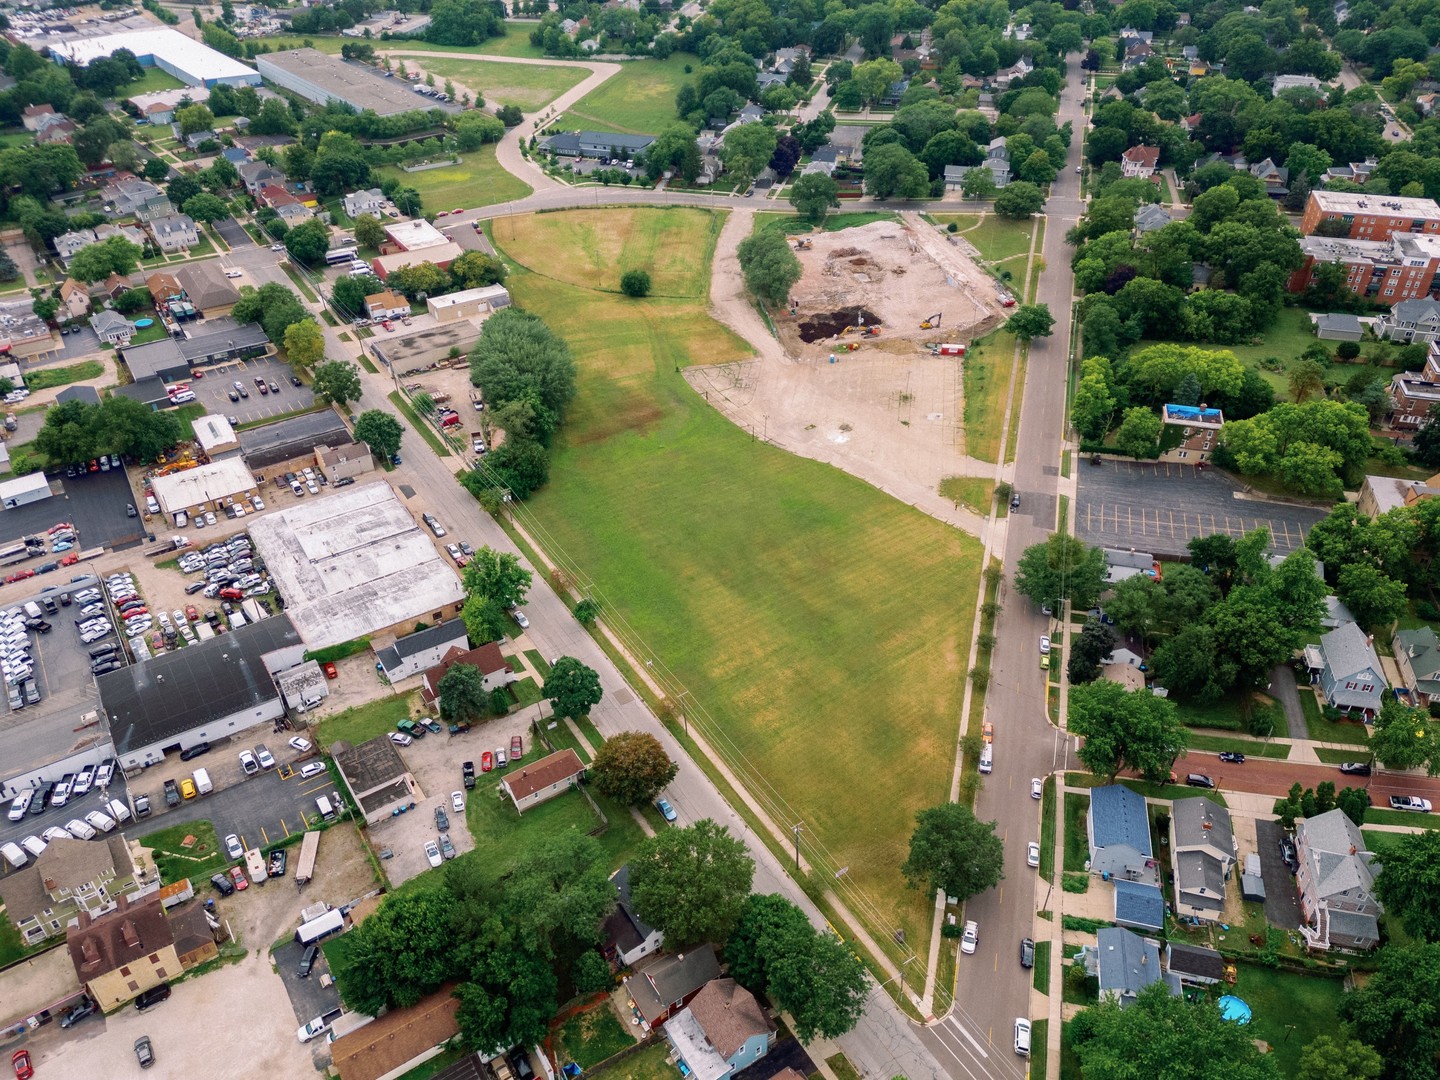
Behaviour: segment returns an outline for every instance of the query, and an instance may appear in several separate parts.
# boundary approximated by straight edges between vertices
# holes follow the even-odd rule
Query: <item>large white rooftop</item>
[[[191,469],[153,478],[152,485],[156,498],[168,514],[210,503],[218,499],[256,490],[258,486],[248,467],[241,458],[224,459]]]
[[[281,512],[260,517],[249,527],[251,535],[301,637],[311,650],[345,642],[411,620],[429,620],[433,614],[464,600],[461,581],[388,484],[382,481],[329,491],[320,498],[307,498]]]
[[[440,246],[453,242],[431,223],[423,219],[416,219],[385,225],[385,232],[392,241],[408,251]]]
[[[170,28],[157,28],[152,30],[130,31],[113,34],[79,38],[47,45],[51,53],[83,66],[97,59],[108,57],[121,48],[130,49],[144,64],[146,56],[162,59],[198,86],[217,81],[241,77],[252,77],[258,81],[258,74],[254,69]]]
[[[1311,196],[1322,211],[1334,213],[1409,216],[1419,218],[1440,218],[1440,206],[1434,199],[1322,190],[1312,192]]]

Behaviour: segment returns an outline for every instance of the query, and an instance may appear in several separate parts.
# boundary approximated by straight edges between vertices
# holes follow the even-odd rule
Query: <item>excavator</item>
[[[923,330],[935,329],[940,327],[943,313],[938,313],[928,317],[920,324],[919,328]]]
[[[809,238],[804,238],[796,241],[795,246],[795,250],[810,250],[813,246],[813,239]]]

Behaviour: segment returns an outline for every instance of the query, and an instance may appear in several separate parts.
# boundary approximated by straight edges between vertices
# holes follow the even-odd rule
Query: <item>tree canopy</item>
[[[1379,969],[1361,987],[1341,999],[1340,1014],[1353,1025],[1356,1035],[1380,1053],[1384,1061],[1384,1076],[1402,1080],[1427,1080],[1434,1077],[1440,1060],[1440,1026],[1435,1021],[1437,1004],[1440,1000],[1440,943],[1432,942],[1402,946],[1386,945],[1379,952]]]
[[[592,707],[603,699],[603,690],[600,685],[598,673],[573,657],[565,656],[557,659],[545,680],[544,689],[556,715],[574,718],[586,716]],[[617,774],[611,773],[611,779],[615,779]]]
[[[756,297],[769,304],[780,304],[788,298],[790,288],[801,278],[802,268],[783,233],[773,230],[766,230],[743,239],[738,247],[738,258],[747,286]]]
[[[485,399],[492,409],[500,410],[513,402],[525,402],[532,411],[533,420],[528,435],[543,445],[548,445],[563,418],[564,411],[574,396],[576,368],[568,347],[541,319],[510,306],[486,319],[479,341],[471,354],[471,381],[483,391]]]
[[[666,948],[672,950],[706,941],[724,941],[737,925],[753,881],[754,865],[742,841],[730,835],[726,828],[707,818],[687,827],[667,829],[643,841],[630,863],[630,888],[636,916],[664,932]]]
[[[1111,781],[1124,769],[1135,770],[1151,782],[1165,782],[1175,760],[1188,744],[1187,731],[1179,718],[1175,703],[1145,690],[1128,691],[1119,683],[1103,680],[1071,688],[1069,726],[1072,733],[1085,739],[1077,754],[1091,771]]]
[[[653,735],[643,732],[621,732],[606,739],[596,754],[590,772],[592,782],[598,790],[622,803],[639,804],[652,800],[678,774],[678,767],[668,756],[658,740]]]
[[[907,858],[901,869],[910,887],[939,890],[962,901],[997,884],[1003,878],[1003,843],[995,833],[996,822],[980,822],[966,805],[956,803],[946,803],[918,812]]]
[[[1038,604],[1049,604],[1059,600],[1069,599],[1076,608],[1088,608],[1094,605],[1104,584],[1107,571],[1103,550],[1089,546],[1065,533],[1056,532],[1043,543],[1031,546],[1022,553],[1015,575],[1015,588]]]
[[[393,415],[382,410],[372,409],[361,413],[355,420],[354,433],[356,440],[367,445],[373,454],[388,462],[399,452],[404,429]]]

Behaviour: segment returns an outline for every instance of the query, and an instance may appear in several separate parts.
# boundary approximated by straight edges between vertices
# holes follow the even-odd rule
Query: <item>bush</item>
[[[958,923],[952,924],[947,921],[942,927],[942,937],[951,940],[960,938],[963,933],[963,929]]]
[[[951,221],[947,226],[947,232],[952,233],[958,232],[958,223]]]
[[[1351,341],[1345,341],[1339,343],[1336,349],[1336,353],[1342,360],[1351,361],[1355,360],[1360,354],[1360,343]]]
[[[644,270],[631,270],[622,275],[620,283],[621,290],[627,297],[640,298],[649,295],[652,285],[650,275]]]

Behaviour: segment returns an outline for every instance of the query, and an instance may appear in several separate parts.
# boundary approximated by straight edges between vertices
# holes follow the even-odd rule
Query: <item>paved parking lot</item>
[[[216,229],[231,247],[239,247],[254,246],[254,241],[239,223],[232,217],[228,217],[213,223],[212,227]]]
[[[118,547],[141,540],[143,536],[141,519],[126,517],[126,504],[137,504],[125,470],[90,473],[68,479],[62,470],[56,475],[51,473],[52,491],[58,486],[62,491],[47,499],[0,512],[0,541],[9,542],[28,534],[43,533],[58,522],[67,521],[75,524],[81,548],[100,546]],[[19,565],[33,567],[51,560],[51,556],[43,556]]]
[[[205,378],[191,381],[191,387],[199,401],[212,412],[235,418],[242,424],[311,408],[314,404],[314,395],[308,386],[297,388],[290,383],[292,369],[273,356],[205,369]],[[254,382],[257,377],[272,381],[280,388],[278,393],[260,394]],[[243,383],[250,397],[231,402],[228,395],[236,380]]]
[[[101,350],[101,343],[97,335],[87,323],[70,328],[70,331],[59,335],[59,348],[55,351],[46,354],[40,363],[31,362],[30,367],[42,367],[71,363],[82,357],[90,357]],[[108,364],[111,356],[107,353],[102,359],[102,363]]]
[[[319,955],[309,977],[302,978],[297,974],[304,947],[292,939],[271,953],[278,973],[283,982],[296,1018],[297,1028],[317,1016],[321,1016],[341,1008],[338,990],[333,984],[328,987],[322,985],[322,976],[330,971],[323,950]],[[293,872],[293,867],[287,870],[287,876]]]
[[[1168,557],[1183,554],[1190,539],[1222,532],[1236,538],[1256,528],[1269,530],[1275,551],[1283,555],[1302,545],[1308,529],[1327,515],[1324,510],[1273,502],[1242,494],[1238,485],[1216,470],[1171,463],[1105,461],[1101,466],[1079,465],[1075,523],[1077,536],[1092,544],[1113,547],[1132,547]]]

